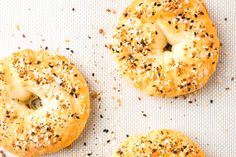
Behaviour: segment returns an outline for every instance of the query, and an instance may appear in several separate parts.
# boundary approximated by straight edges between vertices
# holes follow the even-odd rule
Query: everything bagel
[[[89,115],[90,107],[88,87],[86,82],[83,77],[74,65],[70,63],[64,56],[52,55],[45,51],[36,52],[29,50],[25,50],[20,52],[15,53],[9,57],[0,62],[0,146],[19,156],[38,156],[47,153],[55,152],[70,145],[80,134],[84,128]]]
[[[179,132],[170,130],[161,130],[157,131],[153,131],[146,135],[142,135],[128,138],[128,139],[119,146],[113,155],[113,157],[205,157],[205,153],[193,142],[187,137],[183,134]]]
[[[209,16],[205,6],[204,0],[135,0],[129,5],[120,18],[119,23],[115,30],[113,43],[111,47],[116,62],[124,77],[128,78],[134,86],[148,94],[154,96],[172,97],[191,93],[203,87],[209,79],[216,69],[219,55],[220,44],[215,27]]]

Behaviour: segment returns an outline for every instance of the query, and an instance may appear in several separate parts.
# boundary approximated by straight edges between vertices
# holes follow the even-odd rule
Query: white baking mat
[[[114,27],[120,13],[131,1],[129,0],[0,0],[0,58],[10,55],[12,51],[17,51],[18,49],[29,48],[37,50],[41,48],[46,48],[68,56],[78,67],[88,80],[91,90],[101,95],[91,101],[92,110],[90,118],[84,131],[78,140],[74,142],[72,146],[57,153],[49,156],[70,157],[74,156],[79,157],[87,156],[96,157],[110,157],[116,145],[125,139],[127,135],[133,135],[143,133],[162,128],[174,129],[182,131],[196,141],[206,152],[208,157],[235,157],[236,151],[235,121],[236,113],[236,19],[236,4],[235,0],[206,0],[209,11],[218,29],[220,38],[223,45],[221,52],[220,62],[217,72],[209,82],[206,87],[195,94],[191,95],[186,98],[171,99],[155,98],[143,94],[131,86],[123,78],[122,80],[115,68],[108,50],[104,46],[112,41],[110,41]],[[104,29],[105,36],[99,33],[99,29]],[[7,157],[12,156],[7,152]],[[93,92],[93,97],[97,96]]]

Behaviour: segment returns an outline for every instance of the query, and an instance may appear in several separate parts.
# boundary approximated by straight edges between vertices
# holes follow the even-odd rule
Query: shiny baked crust
[[[205,153],[191,140],[186,136],[180,132],[175,131],[171,130],[160,130],[158,131],[153,131],[149,133],[146,135],[142,135],[131,137],[125,140],[117,149],[113,155],[113,157],[205,157]]]
[[[111,47],[113,53],[114,59],[123,75],[126,78],[136,87],[147,94],[154,96],[172,97],[191,93],[203,87],[209,79],[211,75],[215,72],[218,61],[220,45],[216,29],[207,12],[204,0],[134,0],[123,13],[115,30],[113,43]]]
[[[0,62],[0,146],[13,153],[19,156],[38,156],[47,153],[55,152],[70,145],[80,134],[84,128],[90,112],[90,105],[88,87],[86,81],[75,66],[68,61],[65,57],[57,55],[51,55],[49,52],[45,51],[36,52],[31,50],[22,50],[24,51],[17,52]],[[31,100],[36,98],[41,99],[41,103],[30,104]]]

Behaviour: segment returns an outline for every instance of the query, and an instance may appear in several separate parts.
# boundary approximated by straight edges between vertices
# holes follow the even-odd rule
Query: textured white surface
[[[69,57],[73,63],[77,64],[79,68],[86,77],[90,85],[91,89],[101,93],[101,101],[95,100],[91,102],[92,110],[90,118],[86,128],[84,132],[77,141],[75,141],[71,147],[49,156],[58,156],[62,157],[77,156],[82,157],[87,155],[101,157],[110,157],[117,144],[125,139],[127,134],[133,135],[163,128],[173,129],[182,131],[195,140],[206,152],[208,157],[235,157],[236,151],[236,118],[236,43],[236,17],[236,0],[206,0],[208,9],[218,29],[220,39],[223,44],[220,61],[217,72],[209,82],[205,88],[186,98],[168,99],[150,97],[141,93],[131,86],[127,84],[126,80],[121,79],[113,64],[109,51],[103,46],[110,42],[114,26],[122,10],[132,1],[128,0],[39,0],[35,1],[31,0],[0,0],[0,58],[10,55],[12,51],[17,51],[18,47],[22,48],[29,48],[37,50],[47,47],[51,50],[56,51]],[[105,37],[99,34],[100,27],[105,30]],[[74,54],[68,53],[67,47],[74,50]],[[107,12],[107,9],[116,10],[115,14]],[[103,132],[104,129],[109,129],[108,133]],[[119,98],[122,102],[119,106]],[[93,72],[96,76],[91,76]],[[137,100],[139,96],[142,100]],[[190,105],[189,101],[194,101]],[[143,117],[144,113],[148,117]],[[104,118],[99,118],[101,114]],[[8,152],[6,156],[11,156]],[[213,99],[213,103],[209,102]],[[71,42],[64,42],[68,40]]]

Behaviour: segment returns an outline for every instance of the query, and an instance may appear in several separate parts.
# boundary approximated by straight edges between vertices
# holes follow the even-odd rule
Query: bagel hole
[[[26,102],[26,106],[30,109],[31,109],[35,110],[43,106],[42,103],[41,99],[39,99],[41,98],[35,95],[34,95]]]
[[[172,45],[168,43],[167,44],[164,48],[164,51],[172,51]]]

